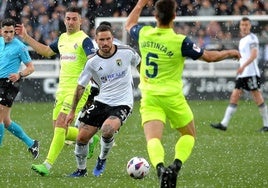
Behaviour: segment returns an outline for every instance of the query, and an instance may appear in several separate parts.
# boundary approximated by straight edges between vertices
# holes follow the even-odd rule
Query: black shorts
[[[13,82],[6,78],[0,78],[0,104],[9,107],[11,107],[19,91],[20,84],[19,81],[13,83]]]
[[[106,104],[96,101],[94,101],[90,107],[89,107],[80,115],[79,120],[80,121],[88,125],[94,126],[100,128],[105,120],[109,117],[111,116],[115,116],[119,118],[121,121],[121,125],[123,124],[131,113],[131,109],[130,107],[126,105],[114,106],[110,106]]]
[[[248,91],[252,91],[260,89],[261,83],[260,84],[260,80],[261,82],[260,77],[256,76],[252,76],[250,77],[246,77],[238,78],[236,81],[235,89],[236,88],[237,89],[243,89]]]

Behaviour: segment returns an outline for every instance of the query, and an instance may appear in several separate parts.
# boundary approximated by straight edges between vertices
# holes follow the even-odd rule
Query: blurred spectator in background
[[[243,3],[243,0],[236,0],[234,4],[233,5],[232,14],[235,15],[247,15],[249,14],[249,10],[247,6]]]
[[[4,19],[5,13],[7,2],[7,0],[1,0],[0,3],[0,18],[2,21],[3,17]]]
[[[95,29],[95,17],[127,17],[137,2],[137,0],[53,0],[46,0],[42,1],[28,0],[20,0],[16,1],[10,0],[0,0],[0,18],[7,14],[12,18],[16,17],[17,21],[23,23],[27,29],[28,33],[32,36],[36,29],[42,29],[42,31],[48,31],[47,34],[42,35],[44,41],[52,41],[52,36],[58,32],[60,34],[65,31],[65,26],[63,22],[66,6],[78,6],[81,10],[82,22],[81,29],[85,31],[89,36],[94,37]],[[268,15],[268,0],[176,0],[178,4],[177,16],[211,16],[234,15]],[[236,45],[236,41],[239,36],[238,21],[223,21],[219,22],[222,32],[216,34],[216,38],[226,37],[224,41],[224,47],[232,48]],[[180,33],[190,32],[186,34],[196,39],[198,35],[202,35],[203,30],[211,30],[209,22],[199,22],[197,17],[197,22],[189,22],[181,23],[176,22],[175,26]],[[262,34],[266,24],[264,21],[259,22],[252,19],[252,28],[253,32]],[[153,16],[153,5],[157,0],[150,0],[144,9],[141,15],[144,16]],[[122,35],[122,25],[113,23],[113,27],[116,28],[115,36],[119,39]],[[200,40],[199,42],[204,44],[211,41],[215,41],[215,35],[213,36],[208,35],[206,40]],[[47,26],[39,21],[43,19],[44,15],[48,16]]]
[[[196,6],[199,4],[194,0],[182,0],[179,2],[178,0],[178,6],[179,4],[177,14],[179,16],[196,16],[197,14],[197,9],[200,7]]]
[[[117,0],[118,2],[118,7],[120,8],[121,16],[123,17],[127,17],[128,15],[134,7],[136,4],[138,0],[127,0],[129,1],[123,0]]]
[[[94,1],[98,3],[97,6],[97,8],[95,10],[95,17],[116,17],[120,16],[119,8],[118,7],[118,3],[117,5],[116,0],[104,0],[100,1],[96,0]]]
[[[48,38],[49,38],[49,34],[51,30],[51,23],[49,22],[49,18],[47,14],[42,14],[44,15],[40,15],[39,18],[39,23],[40,23],[37,29],[38,30],[39,30],[44,41]]]
[[[215,10],[210,0],[205,0],[201,1],[200,7],[197,11],[197,15],[200,16],[211,16],[215,15]],[[200,24],[204,27],[206,27],[209,22],[203,22]]]
[[[53,12],[51,16],[52,16],[50,20],[50,25],[51,31],[58,31],[59,35],[60,34],[66,31],[65,24],[64,26],[64,21],[60,18],[60,14],[56,13],[58,12]]]
[[[215,10],[210,0],[205,0],[201,1],[201,3],[200,7],[197,11],[197,15],[200,16],[211,16],[215,15]]]
[[[16,23],[20,23],[21,17],[21,13],[24,6],[28,4],[28,0],[8,0],[7,2],[5,11],[4,16],[6,18],[12,18]]]
[[[150,16],[154,15],[154,0],[149,0],[146,6],[146,8],[145,6],[141,13],[141,16]]]
[[[216,10],[215,8],[216,12],[216,15],[220,16],[221,15],[230,15],[232,14],[231,9],[231,3],[228,3],[228,0],[218,0],[217,3],[216,8],[215,6]]]

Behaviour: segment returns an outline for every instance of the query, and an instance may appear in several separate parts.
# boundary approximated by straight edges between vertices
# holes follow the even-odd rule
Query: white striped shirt
[[[88,60],[86,65],[78,81],[78,85],[87,86],[91,78],[96,82],[99,87],[100,91],[99,95],[94,98],[96,100],[103,103],[107,104],[111,106],[126,105],[132,107],[134,99],[133,94],[133,80],[131,72],[131,66],[137,66],[140,62],[140,57],[137,52],[128,46],[122,45],[117,46],[116,52],[112,56],[108,58],[104,58],[98,55],[97,53]]]

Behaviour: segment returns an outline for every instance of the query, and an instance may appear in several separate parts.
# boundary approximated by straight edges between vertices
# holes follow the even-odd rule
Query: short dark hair
[[[68,7],[66,10],[66,12],[75,12],[79,14],[80,16],[81,14],[81,8],[77,7],[70,6],[72,7]]]
[[[111,27],[107,25],[102,24],[104,25],[99,25],[96,29],[96,34],[95,32],[96,35],[100,32],[110,31],[113,36],[113,32]]]
[[[1,28],[3,28],[5,26],[14,26],[14,28],[16,23],[13,19],[9,18],[5,18],[7,19],[2,20],[1,24]]]
[[[103,21],[98,25],[108,25],[106,26],[112,27],[111,23],[107,21]]]
[[[168,25],[170,23],[174,16],[175,11],[176,13],[177,4],[175,0],[158,0],[155,5],[156,15],[156,16],[159,20],[160,23],[164,25]]]
[[[249,21],[250,23],[250,19],[248,17],[244,17],[240,20],[243,21]]]

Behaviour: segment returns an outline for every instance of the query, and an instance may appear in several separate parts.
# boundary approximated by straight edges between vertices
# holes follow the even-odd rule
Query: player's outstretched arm
[[[204,50],[204,51],[203,55],[198,59],[205,61],[209,63],[212,62],[216,62],[229,58],[233,58],[238,60],[242,57],[241,56],[238,50],[228,50],[216,51],[212,51]]]
[[[134,8],[129,15],[126,21],[125,28],[128,31],[126,32],[130,32],[130,29],[139,22],[138,21],[138,20],[142,11],[143,8],[145,7],[149,0],[139,0]]]
[[[23,24],[16,24],[15,31],[17,35],[21,37],[23,41],[24,41],[32,47],[37,53],[46,57],[50,57],[54,55],[56,55],[55,54],[52,49],[48,46],[41,43],[37,41],[30,36],[28,34]]]

